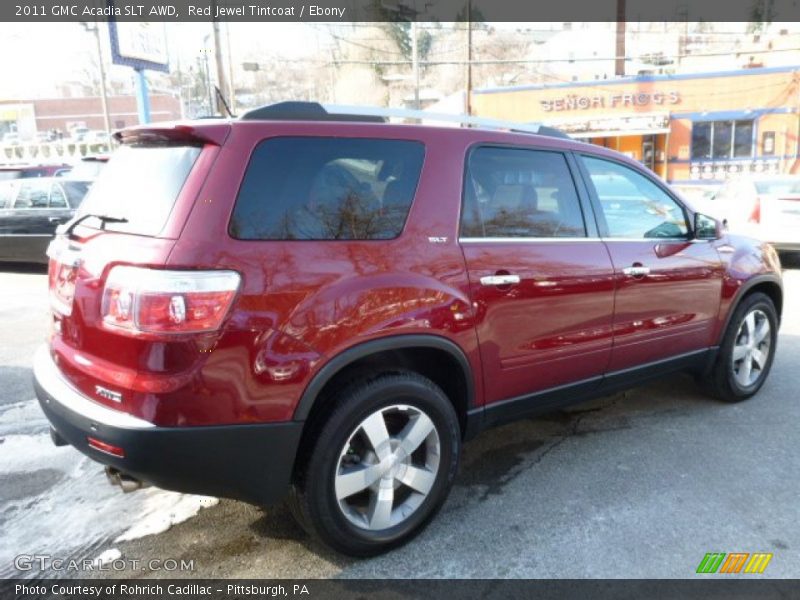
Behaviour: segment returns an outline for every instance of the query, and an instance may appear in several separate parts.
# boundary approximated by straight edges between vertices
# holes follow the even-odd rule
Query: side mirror
[[[694,238],[700,240],[715,240],[722,237],[724,228],[723,223],[709,216],[699,213],[694,213]]]

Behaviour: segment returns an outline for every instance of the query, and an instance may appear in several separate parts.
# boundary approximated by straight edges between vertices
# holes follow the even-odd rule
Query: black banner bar
[[[473,22],[618,21],[618,10],[622,5],[626,21],[725,21],[786,22],[800,20],[800,3],[795,0],[627,0],[622,4],[615,0],[405,0],[79,0],[3,0],[0,4],[0,21],[41,22],[71,22],[104,20],[166,22],[200,22],[213,20],[251,22],[256,21],[337,22],[424,21],[445,22],[464,21],[468,14]]]
[[[292,600],[343,599],[392,599],[457,600],[500,599],[504,600],[551,599],[632,600],[636,599],[659,600],[678,599],[731,600],[753,598],[763,600],[795,598],[800,594],[800,580],[771,580],[729,576],[710,579],[699,577],[692,580],[422,580],[415,579],[389,580],[167,580],[0,580],[0,600],[189,600],[233,600],[285,598]]]

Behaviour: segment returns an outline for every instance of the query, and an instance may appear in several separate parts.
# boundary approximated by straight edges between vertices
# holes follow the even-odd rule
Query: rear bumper
[[[182,492],[233,498],[261,505],[272,504],[282,499],[288,489],[303,422],[193,427],[158,427],[146,421],[101,405],[80,394],[65,380],[51,358],[47,348],[43,347],[37,352],[34,363],[34,387],[42,409],[58,435],[78,450],[100,463],[162,488]],[[113,456],[89,446],[87,436],[124,449],[124,457]]]

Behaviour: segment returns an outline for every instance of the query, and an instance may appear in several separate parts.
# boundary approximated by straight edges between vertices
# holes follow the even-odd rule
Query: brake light
[[[212,332],[218,330],[229,312],[239,287],[240,275],[232,271],[173,271],[127,266],[115,266],[110,272],[105,285],[102,304],[102,316],[104,327],[132,335],[147,334],[171,334]]]
[[[759,224],[761,217],[761,197],[756,197],[754,206],[748,220],[749,223]]]

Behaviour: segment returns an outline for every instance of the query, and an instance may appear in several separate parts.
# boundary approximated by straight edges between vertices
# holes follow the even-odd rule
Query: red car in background
[[[129,489],[144,481],[169,489],[230,497],[265,505],[287,497],[295,516],[310,532],[339,551],[366,557],[406,542],[428,522],[444,502],[455,476],[463,441],[492,425],[570,404],[682,370],[693,372],[711,395],[731,403],[750,398],[764,385],[774,357],[783,299],[779,260],[770,245],[725,233],[719,222],[694,211],[649,171],[624,155],[530,126],[526,132],[478,128],[445,128],[385,123],[376,117],[332,112],[316,104],[286,103],[252,111],[239,120],[149,125],[118,133],[121,146],[93,185],[77,216],[62,228],[49,250],[52,336],[34,360],[35,388],[57,444],[70,444],[107,467],[111,477]]]

